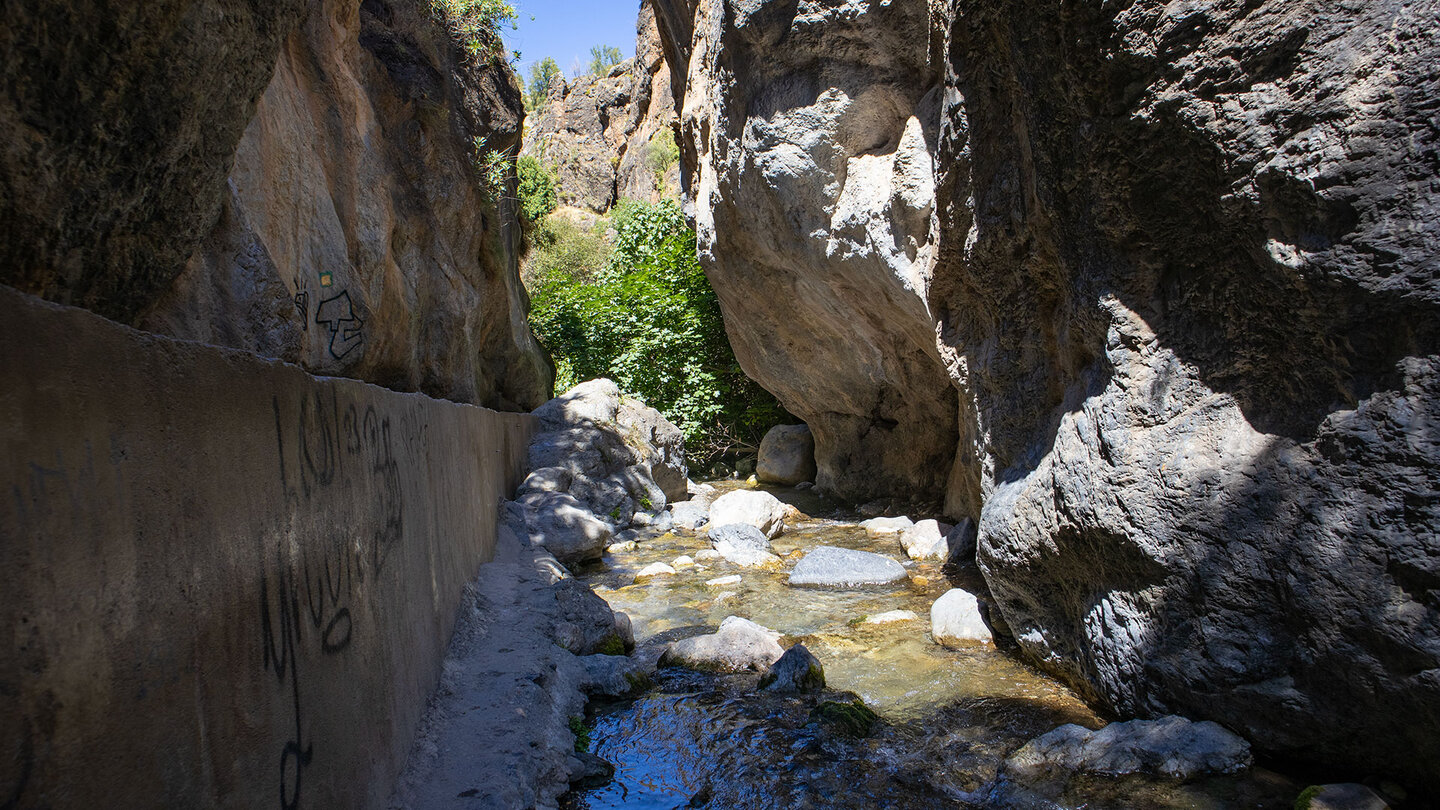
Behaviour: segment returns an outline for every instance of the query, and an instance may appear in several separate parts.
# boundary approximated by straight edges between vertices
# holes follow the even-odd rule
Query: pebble
[[[907,610],[895,610],[869,616],[864,619],[863,623],[868,624],[882,624],[906,621],[918,620],[919,616],[914,612]]]
[[[710,587],[723,587],[735,584],[739,584],[742,580],[741,575],[735,574],[720,577],[706,581],[706,585]]]
[[[646,566],[637,573],[635,579],[637,583],[654,577],[672,575],[676,573],[676,569],[665,563],[657,562]]]
[[[621,553],[633,551],[637,549],[638,545],[634,540],[610,544],[605,550],[609,553]]]
[[[671,566],[676,569],[684,567],[691,567],[695,565],[697,561],[688,555],[681,555],[671,562]]]

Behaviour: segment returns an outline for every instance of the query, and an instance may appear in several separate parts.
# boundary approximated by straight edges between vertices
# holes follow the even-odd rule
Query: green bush
[[[527,238],[527,253],[522,264],[522,280],[539,307],[537,297],[547,285],[562,288],[566,286],[591,284],[609,261],[611,247],[600,235],[582,228],[568,220],[555,217],[545,217],[536,221]]]
[[[489,56],[494,59],[503,59],[505,55],[504,45],[499,32],[502,24],[509,23],[514,30],[517,13],[512,4],[503,0],[430,0],[431,13],[445,23],[451,35],[471,57],[479,59]]]
[[[518,193],[521,212],[528,221],[534,222],[554,211],[558,204],[556,176],[535,157],[523,154],[517,159],[516,166],[518,178]]]
[[[680,153],[673,131],[667,127],[654,134],[645,147],[645,165],[654,175],[654,183],[657,191],[664,192],[665,176],[670,169],[679,163]]]
[[[624,201],[612,211],[613,249],[602,271],[588,278],[575,263],[561,263],[579,257],[560,245],[584,242],[573,232],[550,224],[551,235],[537,234],[535,250],[551,254],[543,258],[532,256],[528,263],[532,304],[531,322],[537,336],[556,361],[558,390],[595,377],[607,376],[660,411],[684,431],[692,462],[707,464],[742,447],[753,448],[768,427],[781,421],[785,414],[774,398],[742,374],[724,330],[718,300],[696,259],[696,238],[675,202],[647,203]],[[553,236],[556,240],[546,246],[542,241]]]

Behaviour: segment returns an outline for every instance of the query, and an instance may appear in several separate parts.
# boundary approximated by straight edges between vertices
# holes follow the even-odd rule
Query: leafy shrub
[[[740,447],[754,447],[765,430],[785,417],[776,400],[742,373],[726,336],[717,298],[696,259],[696,238],[674,201],[652,204],[624,200],[612,213],[613,249],[603,270],[589,279],[577,274],[578,267],[531,260],[532,327],[557,364],[557,387],[562,390],[582,381],[605,375],[662,412],[683,430],[692,459],[704,465]],[[537,237],[537,250],[555,250],[556,245],[541,247]]]
[[[431,13],[445,23],[451,35],[471,57],[478,59],[486,58],[503,59],[505,52],[504,45],[499,32],[501,24],[509,23],[514,30],[517,13],[513,5],[505,0],[430,0]]]
[[[483,137],[475,137],[473,141],[475,167],[480,172],[482,188],[492,201],[497,201],[504,197],[508,183],[511,161],[507,153],[487,148],[486,141]]]
[[[559,288],[593,283],[599,271],[608,264],[612,248],[600,235],[584,229],[568,220],[555,217],[545,217],[536,221],[528,236],[528,251],[522,265],[522,280],[534,298],[547,284]],[[556,357],[557,364],[562,358]]]
[[[645,147],[645,165],[655,176],[654,183],[657,191],[664,191],[665,176],[671,168],[679,163],[680,155],[679,147],[672,130],[667,127],[655,133]]]
[[[521,212],[527,220],[534,222],[554,211],[558,204],[556,176],[535,157],[523,154],[517,159],[518,191]]]

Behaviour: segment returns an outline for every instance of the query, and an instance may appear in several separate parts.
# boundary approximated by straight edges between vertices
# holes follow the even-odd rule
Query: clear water
[[[803,642],[823,663],[829,691],[821,696],[779,696],[756,691],[757,675],[711,675],[663,668],[653,689],[635,699],[591,706],[592,751],[617,766],[616,778],[605,786],[569,794],[568,808],[781,807],[984,807],[1189,808],[1288,807],[1303,786],[1258,767],[1241,776],[1204,778],[1188,784],[1149,779],[1078,779],[1025,795],[996,780],[1000,763],[1025,741],[1066,722],[1097,728],[1105,722],[1065,687],[988,644],[956,651],[939,647],[929,639],[929,606],[950,587],[935,562],[908,561],[896,539],[868,539],[854,517],[811,493],[771,489],[806,515],[773,543],[784,564],[776,570],[742,569],[719,559],[680,569],[677,575],[634,584],[635,573],[652,562],[666,562],[710,548],[703,535],[667,534],[642,540],[635,550],[611,555],[580,576],[614,607],[630,615],[640,646],[713,630],[727,615],[743,616],[787,635],[783,643]],[[888,554],[908,568],[909,581],[895,587],[843,590],[795,589],[785,583],[788,571],[805,551],[823,544]],[[809,717],[820,700],[849,700],[857,696],[883,720],[869,738],[853,739]],[[896,610],[912,610],[917,620],[871,625],[864,618]],[[706,581],[737,573],[738,584],[709,586]]]

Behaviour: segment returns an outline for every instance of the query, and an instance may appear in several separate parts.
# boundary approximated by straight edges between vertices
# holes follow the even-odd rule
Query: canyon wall
[[[1435,3],[1238,2],[1087,4],[1016,0],[969,3],[707,0],[656,4],[667,41],[682,99],[686,190],[699,229],[701,253],[742,366],[815,430],[820,487],[854,501],[884,497],[896,508],[930,504],[978,523],[978,561],[1004,625],[1022,653],[1116,715],[1179,713],[1221,721],[1273,753],[1434,786],[1440,704],[1440,294],[1440,86]]]
[[[5,235],[3,283],[152,331],[281,358],[315,371],[507,410],[529,410],[549,398],[552,373],[525,320],[527,302],[520,283],[513,175],[496,190],[486,189],[479,164],[490,154],[515,155],[523,116],[521,93],[508,66],[466,52],[422,3],[346,0],[254,4],[198,0],[147,5],[143,11],[112,12],[92,3],[22,3],[5,6],[6,93],[0,96],[0,131],[8,144],[0,159]]]
[[[495,549],[497,504],[519,483],[533,418],[404,394],[349,380],[315,378],[290,364],[140,332],[0,287],[0,503],[0,564],[6,573],[0,616],[14,637],[0,665],[0,799],[6,807],[384,807],[439,674],[463,591]]]
[[[544,105],[534,112],[526,127],[523,153],[534,156],[556,172],[559,204],[585,209],[596,214],[606,213],[621,198],[653,202],[680,195],[680,164],[667,164],[657,158],[664,150],[665,139],[673,139],[677,117],[668,64],[664,58],[654,9],[646,2],[638,17],[635,57],[612,68],[606,76],[585,76],[568,81],[556,80]]]

